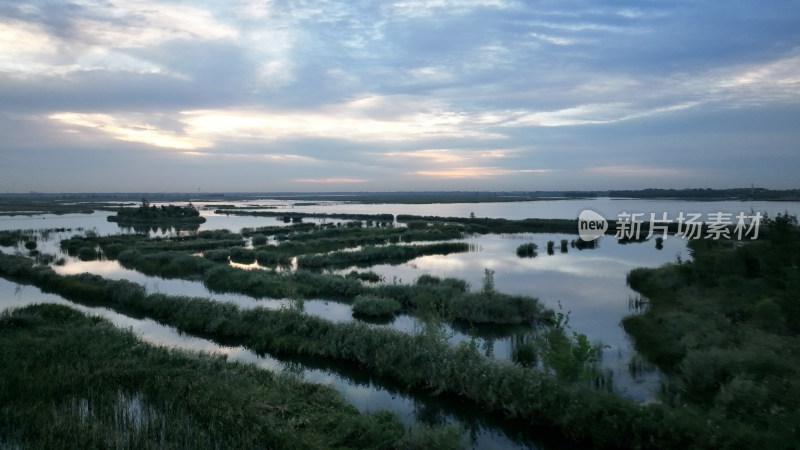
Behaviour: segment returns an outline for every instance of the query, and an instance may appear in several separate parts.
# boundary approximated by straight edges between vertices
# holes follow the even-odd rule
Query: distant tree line
[[[616,190],[608,192],[610,197],[647,198],[668,198],[691,199],[744,199],[777,200],[795,201],[800,200],[800,189],[780,190],[772,190],[764,188],[744,188],[722,189],[699,188],[685,189],[663,189],[650,188],[641,190]]]

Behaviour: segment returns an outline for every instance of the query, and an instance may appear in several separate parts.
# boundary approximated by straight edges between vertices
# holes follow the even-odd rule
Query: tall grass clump
[[[517,247],[516,252],[517,256],[522,258],[523,257],[527,257],[531,258],[537,256],[538,245],[532,242],[530,243],[523,244]]]
[[[361,295],[356,297],[352,305],[353,314],[370,316],[374,317],[389,316],[393,315],[401,310],[402,306],[399,302],[389,298],[366,295]]]
[[[237,263],[246,264],[252,264],[256,262],[256,252],[253,250],[240,247],[234,247],[230,249],[230,260]]]

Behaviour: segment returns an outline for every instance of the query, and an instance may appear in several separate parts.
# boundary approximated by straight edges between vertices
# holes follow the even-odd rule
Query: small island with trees
[[[199,212],[190,202],[187,206],[167,205],[162,205],[159,207],[150,204],[146,199],[142,199],[141,203],[138,207],[132,208],[121,208],[117,210],[117,214],[108,217],[107,220],[111,222],[115,222],[122,226],[132,227],[137,226],[156,226],[182,228],[192,228],[198,226],[206,221],[205,217],[201,217]]]

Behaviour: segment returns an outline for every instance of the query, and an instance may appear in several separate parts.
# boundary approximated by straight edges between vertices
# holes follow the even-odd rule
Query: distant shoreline
[[[120,202],[140,202],[143,198],[155,202],[182,201],[220,201],[272,199],[319,201],[344,201],[358,203],[388,203],[411,204],[434,203],[470,203],[539,201],[596,198],[600,197],[675,200],[707,200],[712,201],[725,200],[800,201],[800,189],[776,190],[761,188],[701,189],[662,189],[651,188],[636,190],[576,191],[423,191],[367,192],[233,192],[207,193],[178,192],[120,193],[0,193],[0,203],[19,205],[27,203],[30,207],[45,206],[37,203],[50,201],[62,205],[67,202],[95,203],[98,209],[116,209]],[[117,203],[105,206],[96,203],[110,202]]]

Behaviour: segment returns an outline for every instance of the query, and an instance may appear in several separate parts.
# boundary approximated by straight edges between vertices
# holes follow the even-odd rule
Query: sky
[[[266,192],[270,191],[569,190],[763,187],[775,189],[800,188],[800,1],[704,0],[571,1],[459,0],[336,1],[274,0],[182,1],[160,0],[80,0],[72,1],[1,0],[0,19],[0,192]]]

